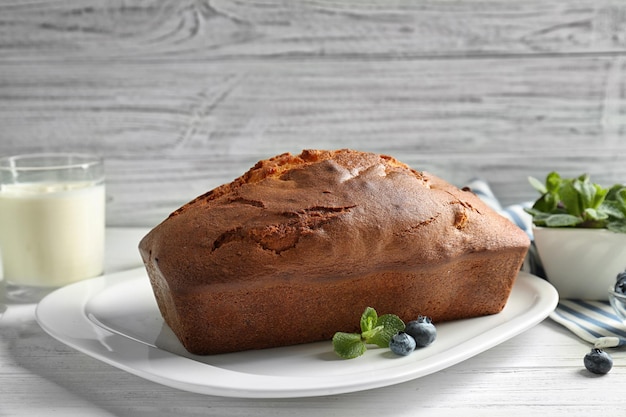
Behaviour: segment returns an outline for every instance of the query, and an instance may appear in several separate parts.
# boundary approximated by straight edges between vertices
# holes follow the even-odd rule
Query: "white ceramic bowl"
[[[536,248],[548,280],[558,291],[560,298],[569,299],[608,300],[608,294],[607,289],[615,284],[617,274],[626,269],[626,234],[610,232],[604,229],[550,228],[534,227],[533,231]]]

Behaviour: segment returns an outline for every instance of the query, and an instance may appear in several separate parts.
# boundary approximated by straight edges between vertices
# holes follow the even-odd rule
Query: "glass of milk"
[[[0,158],[0,253],[3,277],[8,298],[28,300],[39,297],[55,288],[84,279],[100,275],[103,271],[105,220],[105,193],[103,160],[95,155],[67,153],[52,153],[48,154],[28,154]]]

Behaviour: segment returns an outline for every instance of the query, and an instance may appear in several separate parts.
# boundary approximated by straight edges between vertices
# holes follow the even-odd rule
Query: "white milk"
[[[12,284],[33,286],[56,287],[86,278],[97,276],[103,272],[105,216],[105,184],[94,185],[90,183],[79,183],[4,184],[0,190],[0,248],[2,259],[4,279]]]

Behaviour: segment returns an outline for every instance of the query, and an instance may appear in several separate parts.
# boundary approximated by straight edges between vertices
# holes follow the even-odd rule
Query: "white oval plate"
[[[164,385],[196,393],[231,397],[264,398],[282,398],[330,395],[370,389],[396,384],[424,376],[456,364],[507,340],[539,323],[553,311],[558,301],[557,291],[544,280],[524,272],[519,274],[508,302],[503,311],[496,315],[438,324],[436,342],[405,357],[396,356],[387,349],[370,348],[363,357],[345,361],[335,355],[330,341],[279,348],[208,356],[196,356],[187,352],[161,318],[145,270],[140,268],[76,283],[57,290],[46,297],[37,305],[36,318],[41,327],[54,338],[88,355],[133,374]]]

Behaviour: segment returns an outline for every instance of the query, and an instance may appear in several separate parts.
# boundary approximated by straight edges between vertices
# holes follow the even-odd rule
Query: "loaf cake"
[[[335,331],[357,332],[361,313],[370,305],[381,314],[394,313],[407,322],[423,314],[431,317],[434,323],[499,313],[505,305],[530,243],[523,231],[483,203],[469,190],[462,190],[433,175],[417,171],[389,156],[350,150],[304,150],[300,155],[284,154],[259,162],[242,176],[200,196],[175,211],[142,239],[139,247],[162,317],[190,353],[203,355],[283,346],[331,339]]]

